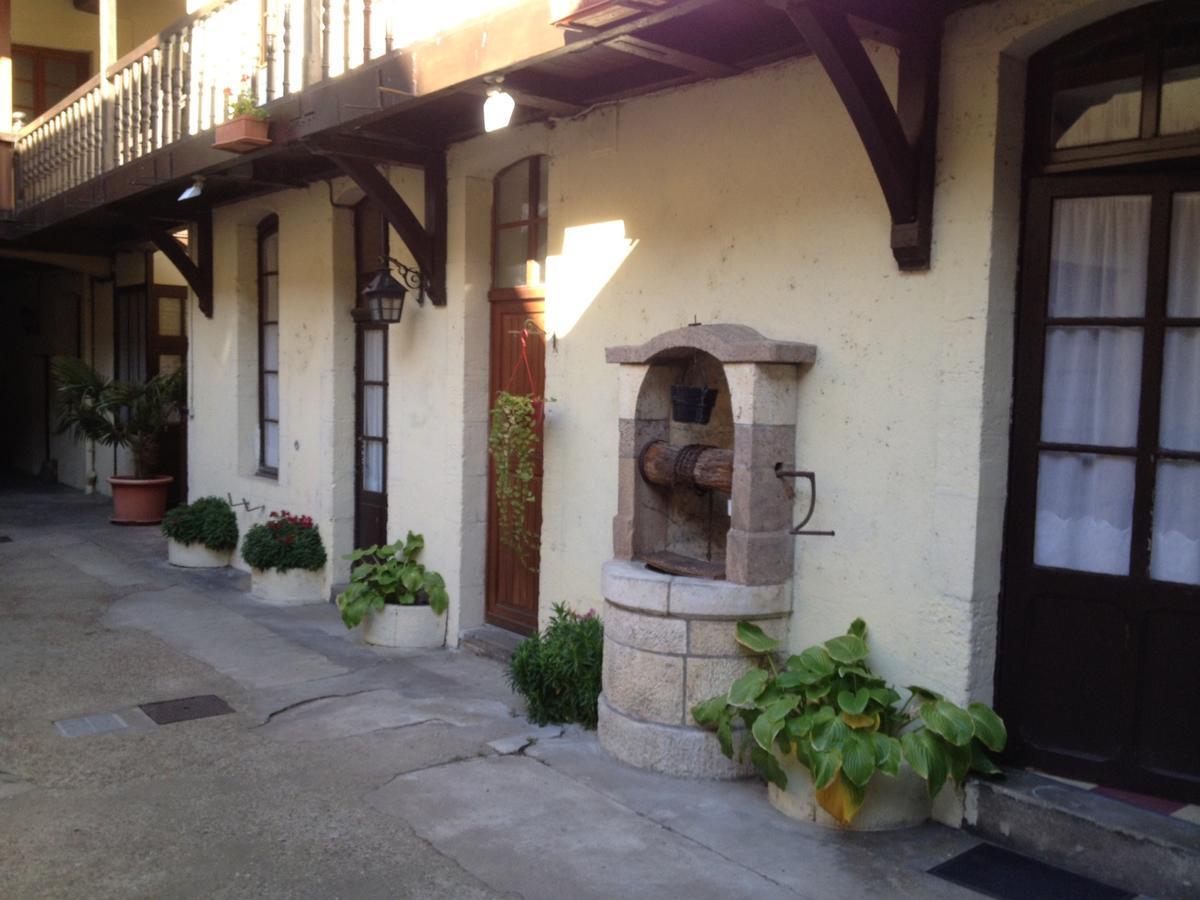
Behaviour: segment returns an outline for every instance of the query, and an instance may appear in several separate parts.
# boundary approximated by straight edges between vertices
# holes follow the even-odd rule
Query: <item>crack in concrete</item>
[[[317,696],[297,701],[270,712],[265,720],[254,726],[255,729],[263,727],[268,724],[277,716],[290,711],[321,700],[341,698],[348,698],[372,692],[378,689],[372,688],[341,694],[336,693]]]

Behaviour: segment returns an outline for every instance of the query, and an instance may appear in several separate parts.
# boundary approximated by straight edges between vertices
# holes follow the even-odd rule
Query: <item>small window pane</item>
[[[263,417],[267,419],[279,420],[279,406],[278,375],[274,373],[263,373]]]
[[[1151,577],[1160,580],[1200,585],[1200,463],[1179,461],[1161,461],[1158,466],[1151,555]]]
[[[1173,201],[1169,272],[1168,315],[1174,317],[1200,317],[1200,192],[1175,194]]]
[[[263,465],[268,468],[277,469],[279,464],[279,427],[277,422],[263,422]]]
[[[1141,328],[1054,327],[1047,329],[1043,396],[1042,439],[1049,442],[1129,447],[1136,445],[1141,378],[1143,333]]]
[[[262,363],[261,368],[265,370],[277,371],[279,367],[278,336],[278,325],[272,324],[262,326]]]
[[[495,287],[512,287],[526,284],[526,266],[529,250],[528,227],[522,226],[498,230],[496,237],[496,260]]]
[[[263,321],[277,321],[279,317],[278,312],[278,275],[265,275],[263,279],[262,297],[263,307]]]
[[[1151,198],[1147,196],[1103,197],[1063,199],[1054,203],[1051,257],[1049,314],[1053,317],[1087,317],[1141,316],[1144,310],[1147,279]]]
[[[1177,134],[1200,129],[1200,47],[1174,48],[1166,52],[1162,82],[1159,130],[1161,134]]]
[[[381,328],[368,328],[363,330],[363,375],[365,381],[382,381],[384,377],[384,355],[385,333]]]
[[[173,374],[178,371],[182,366],[182,356],[178,354],[160,354],[158,357],[158,372],[162,375],[168,375]]]
[[[74,87],[60,86],[47,83],[44,86],[44,97],[46,109],[49,109],[68,96]]]
[[[273,231],[263,237],[261,243],[261,270],[264,272],[277,272],[279,267],[278,264],[278,231]]]
[[[385,387],[378,385],[365,385],[363,399],[363,433],[365,437],[384,438],[384,417]]]
[[[175,297],[159,296],[158,301],[158,331],[160,336],[167,337],[177,337],[183,335],[183,302],[181,298]]]
[[[34,63],[32,54],[25,52],[14,52],[12,57],[13,61],[13,78],[31,82],[34,80]]]
[[[1140,75],[1109,80],[1098,83],[1056,90],[1053,100],[1053,146],[1057,149],[1097,144],[1136,138],[1140,136],[1142,79]]]
[[[497,178],[495,191],[496,223],[501,224],[529,219],[529,161],[524,161],[514,166]]]
[[[52,58],[45,58],[43,66],[43,74],[47,86],[65,87],[68,93],[79,85],[79,70],[74,60],[67,60]]]
[[[384,490],[384,445],[381,441],[365,440],[362,447],[362,468],[363,490],[381,494]]]
[[[1186,451],[1200,451],[1200,328],[1167,328],[1164,342],[1164,364],[1160,424],[1160,446],[1166,449]]]
[[[32,110],[35,104],[33,83],[16,80],[13,84],[13,104],[17,107],[21,107]]]
[[[1131,458],[1086,454],[1042,452],[1039,459],[1034,560],[1037,565],[1116,575],[1128,574],[1136,462]]]
[[[549,159],[544,157],[539,160],[538,215],[538,217],[544,218],[548,216],[548,179]]]

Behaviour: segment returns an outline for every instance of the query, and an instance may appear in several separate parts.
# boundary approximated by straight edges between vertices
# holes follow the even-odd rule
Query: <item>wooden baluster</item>
[[[133,64],[129,69],[130,84],[129,99],[130,131],[129,159],[134,160],[140,155],[141,139],[141,80],[137,65]]]
[[[193,65],[196,81],[195,97],[196,109],[196,118],[197,132],[204,131],[208,125],[212,125],[215,121],[210,114],[208,124],[205,120],[205,103],[207,99],[205,79],[207,55],[203,51],[193,56]]]
[[[385,12],[385,23],[384,48],[386,54],[391,54],[394,44],[393,19],[393,11],[390,3]]]
[[[70,162],[69,166],[70,178],[70,187],[75,187],[83,182],[80,166],[82,159],[82,153],[79,139],[80,137],[78,112],[79,114],[79,105],[77,101],[67,111],[69,124],[70,142]]]
[[[363,0],[363,36],[364,40],[363,51],[363,64],[366,64],[372,58],[371,11],[372,4],[371,0]]]
[[[116,134],[115,140],[114,165],[119,166],[127,163],[126,148],[126,141],[128,129],[126,95],[126,71],[119,71],[114,79],[115,105],[114,125]]]
[[[181,38],[178,72],[178,80],[175,90],[177,115],[179,119],[179,136],[183,137],[186,122],[186,129],[188,134],[196,133],[191,124],[192,116],[192,96],[190,80],[191,76],[191,60],[193,55],[194,41],[194,30],[189,26],[184,32]]]
[[[170,61],[171,43],[169,39],[166,44],[160,48],[155,50],[155,61],[157,69],[157,76],[155,80],[156,114],[158,129],[158,141],[156,149],[166,146],[170,141],[169,135],[170,129]]]
[[[291,69],[292,65],[291,44],[292,40],[291,29],[291,0],[285,0],[282,25],[283,59],[282,93],[285,97],[291,93]]]
[[[330,12],[331,0],[321,0],[321,69],[322,81],[330,78],[330,61],[331,51],[330,28]]]
[[[343,5],[343,22],[342,26],[343,48],[343,73],[348,72],[350,68],[351,38],[351,0],[344,0]]]
[[[104,172],[104,136],[105,130],[104,119],[105,107],[103,101],[103,92],[100,87],[93,94],[93,112],[94,116],[93,137],[95,152],[94,173],[97,177]]]
[[[152,101],[154,82],[152,59],[152,55],[147,55],[138,63],[141,79],[142,123],[141,130],[141,154],[145,155],[152,151],[154,134],[154,118]]]
[[[276,69],[275,65],[276,53],[276,36],[272,28],[266,35],[265,52],[266,71],[265,75],[266,87],[266,101],[270,103],[275,97],[275,81]]]

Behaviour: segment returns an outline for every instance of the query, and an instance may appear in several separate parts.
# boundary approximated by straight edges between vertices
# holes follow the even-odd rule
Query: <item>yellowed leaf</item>
[[[838,774],[824,789],[815,789],[815,796],[819,805],[841,825],[848,825],[857,814],[862,804],[862,792],[855,792],[850,786],[844,785],[840,770]]]
[[[879,725],[879,718],[878,714],[866,715],[868,714],[860,714],[856,715],[844,712],[840,714],[843,720],[850,728],[858,730],[865,729],[876,730]]]

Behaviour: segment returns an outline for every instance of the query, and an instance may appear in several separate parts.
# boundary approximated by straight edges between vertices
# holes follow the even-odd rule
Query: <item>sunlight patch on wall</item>
[[[626,237],[624,220],[602,222],[565,228],[561,255],[547,257],[546,265],[546,329],[561,338],[567,335],[601,292],[637,245],[638,241]]]

